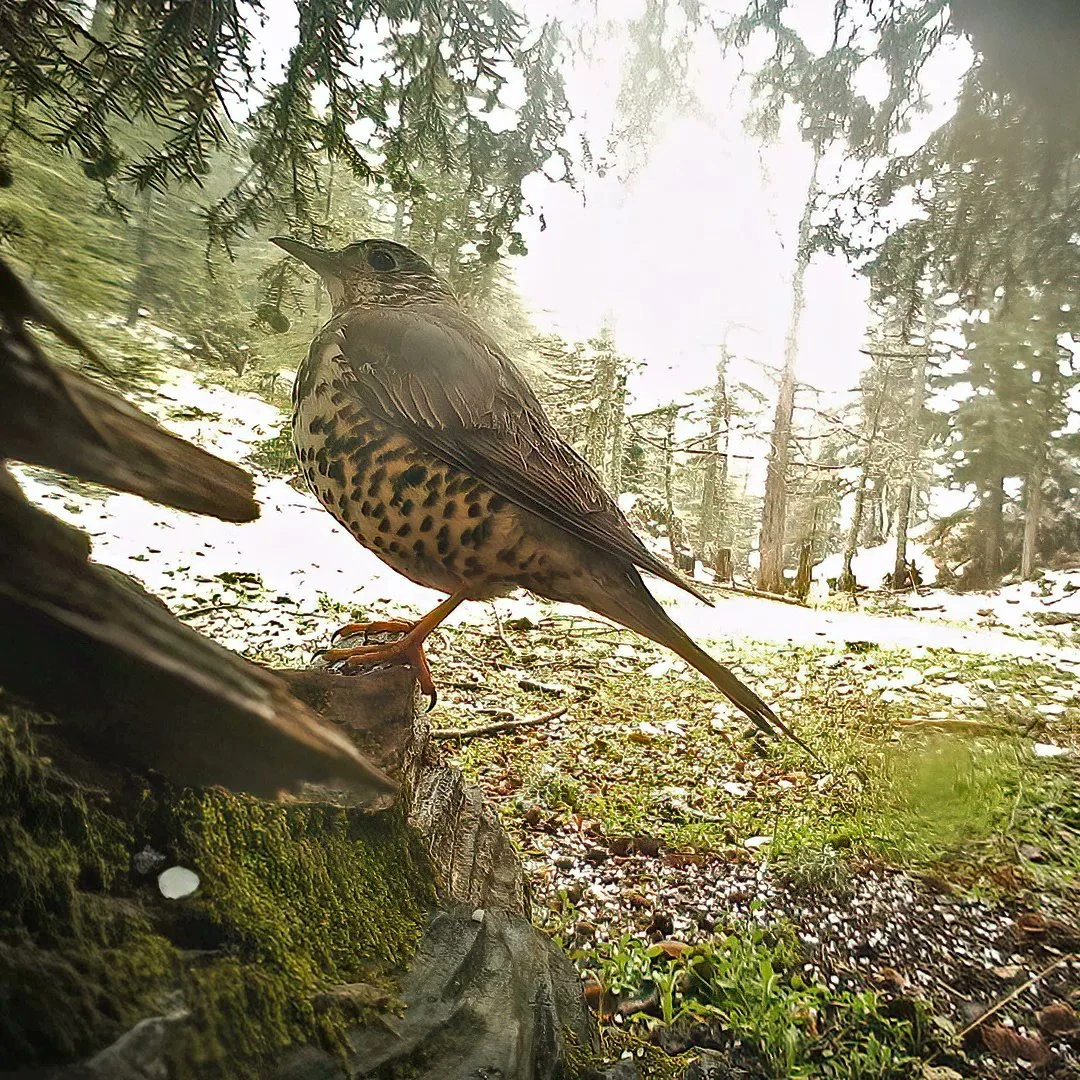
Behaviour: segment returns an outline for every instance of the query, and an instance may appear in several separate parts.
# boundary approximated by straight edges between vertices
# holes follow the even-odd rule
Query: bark
[[[673,562],[678,566],[679,554],[674,504],[674,483],[673,478],[674,462],[673,458],[674,432],[677,413],[676,408],[672,407],[668,411],[665,430],[663,463],[664,477],[665,512],[668,527],[669,545]]]
[[[976,563],[981,565],[981,584],[987,587],[992,587],[1000,581],[1003,532],[1003,516],[1004,500],[1003,477],[997,476],[992,481],[983,495],[980,511],[981,527],[980,534],[976,538]]]
[[[925,392],[926,355],[920,355],[912,359],[911,391],[906,421],[904,455],[905,472],[898,496],[896,519],[896,547],[891,587],[898,589],[906,588],[908,574],[907,561],[907,542],[911,516],[916,467],[919,461],[920,449],[919,439]]]
[[[798,352],[799,328],[805,302],[805,277],[809,262],[809,242],[811,230],[811,214],[816,193],[817,174],[821,156],[816,150],[803,211],[798,230],[797,253],[792,285],[792,301],[784,354],[784,364],[774,418],[767,472],[763,516],[759,540],[760,563],[757,581],[758,588],[763,591],[780,592],[784,589],[784,547],[787,500],[787,479],[795,389],[795,368]]]
[[[799,553],[798,565],[793,588],[794,594],[801,599],[805,600],[809,593],[812,580],[813,562],[813,538],[811,537],[802,542]]]
[[[585,444],[585,458],[604,476],[610,476],[610,470],[607,466],[608,450],[617,384],[615,355],[612,349],[605,347],[598,352],[591,389],[594,405],[587,422]]]
[[[839,586],[842,591],[854,591],[856,584],[852,568],[853,559],[858,549],[858,538],[861,528],[865,504],[866,488],[866,472],[865,467],[860,474],[853,511],[853,516],[849,528],[846,540],[843,561],[843,568],[840,577]]]
[[[872,468],[883,406],[890,388],[891,376],[890,362],[886,360],[882,381],[871,416],[864,423],[864,456],[857,487],[855,504],[845,546],[842,572],[840,578],[840,588],[845,591],[854,589],[856,584],[852,570],[852,561],[858,549],[866,502],[868,484]]]
[[[726,348],[722,347],[717,365],[716,378],[709,415],[709,436],[707,447],[711,452],[705,463],[699,519],[699,547],[703,552],[709,544],[718,544],[727,467],[727,455],[719,450],[721,437],[727,442],[730,438],[730,409],[726,381],[726,375],[729,356]]]
[[[612,407],[611,420],[612,431],[611,440],[611,459],[608,483],[610,492],[617,497],[621,492],[623,480],[623,462],[625,447],[625,412],[627,393],[627,374],[624,365],[620,365],[617,375]]]
[[[1025,581],[1033,576],[1037,551],[1039,524],[1042,502],[1042,493],[1041,488],[1044,470],[1044,455],[1040,453],[1033,464],[1026,480],[1025,491],[1025,523],[1021,562],[1021,576]]]

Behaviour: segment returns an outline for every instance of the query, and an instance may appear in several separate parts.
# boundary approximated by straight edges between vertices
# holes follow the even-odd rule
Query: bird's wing
[[[478,478],[497,493],[609,555],[616,556],[681,587],[707,603],[711,602],[643,546],[591,467],[555,431],[525,379],[496,343],[464,314],[449,308],[413,308],[405,310],[371,309],[350,312],[331,322],[312,348],[338,348],[350,388],[369,411],[396,429],[404,430],[434,456]]]

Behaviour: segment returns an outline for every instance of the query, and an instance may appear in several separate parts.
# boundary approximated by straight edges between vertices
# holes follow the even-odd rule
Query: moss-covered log
[[[182,1011],[187,1018],[169,1029],[162,1052],[172,1076],[264,1077],[285,1048],[301,1042],[344,1054],[346,1031],[357,1021],[356,997],[339,998],[328,992],[339,985],[362,983],[385,990],[368,1002],[392,999],[391,978],[411,957],[435,902],[434,878],[419,837],[406,823],[402,807],[375,816],[332,804],[271,803],[219,790],[173,790],[162,782],[118,774],[87,783],[41,756],[41,738],[50,729],[38,718],[7,704],[0,712],[0,1070],[72,1064],[101,1050],[142,1018]],[[199,890],[183,900],[167,900],[157,886],[157,871],[172,864],[190,868],[200,876]]]
[[[294,694],[346,733],[370,760],[401,784],[401,800],[378,813],[349,806],[350,792],[311,787],[302,801],[269,802],[216,789],[174,788],[160,778],[107,770],[76,755],[51,723],[8,703],[0,709],[0,1075],[68,1080],[243,1077],[306,1080],[357,1077],[463,1080],[492,1075],[529,1080],[565,1078],[570,1048],[588,1049],[596,1036],[572,965],[527,919],[527,894],[515,851],[493,812],[430,749],[426,722],[414,712],[414,676],[400,667],[352,677],[310,671],[280,673]],[[183,899],[167,899],[158,884],[158,872],[176,865],[198,874],[198,890]]]

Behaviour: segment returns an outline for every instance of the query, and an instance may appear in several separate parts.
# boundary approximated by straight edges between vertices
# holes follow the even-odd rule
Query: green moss
[[[44,1064],[78,1059],[103,1045],[152,1009],[155,996],[175,970],[175,952],[166,940],[153,932],[146,912],[125,898],[118,884],[127,871],[133,837],[122,821],[90,803],[82,788],[63,778],[32,752],[27,732],[28,714],[10,709],[0,716],[0,988],[0,1045],[21,1064]]]
[[[409,960],[435,897],[427,862],[399,810],[372,817],[336,807],[271,804],[221,791],[184,793],[171,807],[172,829],[181,859],[199,874],[202,883],[189,908],[222,933],[227,959],[189,973],[184,997],[196,1014],[191,1029],[200,1033],[192,1045],[181,1047],[180,1056],[199,1068],[231,1062],[230,1075],[238,1075],[236,1058],[250,1061],[257,1076],[256,1062],[295,1042],[315,1041],[331,1049],[344,1047],[344,1034],[351,1017],[338,1008],[314,1009],[314,996],[331,985],[376,978]]]
[[[174,1033],[168,1052],[176,1076],[264,1076],[264,1064],[296,1042],[344,1050],[346,1032],[358,1011],[321,992],[342,983],[382,983],[409,959],[435,898],[431,868],[400,810],[374,816],[324,805],[273,804],[216,790],[169,792],[141,787],[106,799],[63,776],[34,750],[28,716],[9,709],[0,713],[0,1035],[7,1065],[28,1066],[74,1062],[105,1046],[142,1017],[159,1013],[182,999],[192,1018]],[[132,872],[131,857],[147,843],[200,874],[201,886],[194,896],[176,903],[162,898],[152,879]]]

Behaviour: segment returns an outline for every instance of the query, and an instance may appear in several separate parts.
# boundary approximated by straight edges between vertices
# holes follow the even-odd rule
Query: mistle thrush
[[[522,587],[551,600],[580,604],[671,649],[708,678],[765,733],[779,729],[799,741],[762,700],[675,624],[641,581],[642,569],[709,601],[641,543],[594,471],[557,433],[522,374],[491,336],[463,310],[453,293],[422,257],[399,243],[369,238],[336,251],[321,250],[285,237],[273,242],[320,274],[332,299],[333,315],[314,340],[295,380],[293,424],[295,450],[307,481],[324,506],[361,543],[410,580],[449,596],[418,622],[367,624],[367,630],[404,630],[404,636],[391,644],[332,650],[326,655],[360,667],[375,662],[411,663],[418,669],[422,689],[434,698],[434,687],[422,647],[425,638],[461,601],[489,599]]]

